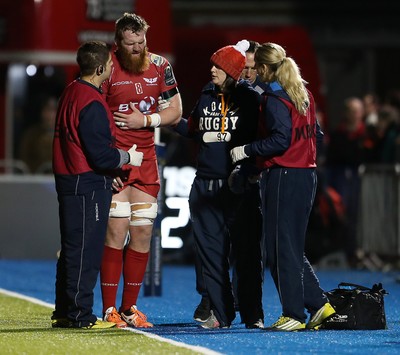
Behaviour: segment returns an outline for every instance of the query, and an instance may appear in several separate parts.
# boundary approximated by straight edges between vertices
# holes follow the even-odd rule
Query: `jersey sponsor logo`
[[[140,101],[138,105],[141,112],[145,114],[150,113],[151,113],[151,107],[155,104],[156,100],[151,96],[146,96]]]
[[[135,87],[137,95],[138,94],[143,94],[143,88],[141,84],[142,83],[135,83]]]
[[[125,112],[129,110],[130,110],[130,108],[129,104],[120,104],[118,108],[118,111],[121,112]],[[137,105],[135,104],[134,104],[135,106]]]
[[[151,78],[147,78],[143,77],[143,79],[146,83],[146,84],[150,86],[155,85],[157,85],[157,81],[158,77]]]
[[[169,63],[168,65],[164,70],[164,79],[165,83],[167,86],[171,86],[175,84],[176,82],[172,69]]]
[[[225,133],[219,132],[205,132],[202,137],[203,141],[206,143],[210,143],[221,142],[221,143],[225,142],[229,142],[231,139],[231,133],[229,132],[223,132]]]
[[[151,108],[155,105],[156,101],[154,97],[150,96],[145,96],[140,102],[136,102],[132,104],[137,108],[144,114],[152,113],[152,112]],[[118,110],[120,112],[126,112],[130,110],[130,106],[129,103],[124,103],[119,105]]]
[[[132,85],[133,83],[133,82],[129,80],[130,81],[121,81],[113,83],[112,82],[112,86],[116,86],[127,85]]]

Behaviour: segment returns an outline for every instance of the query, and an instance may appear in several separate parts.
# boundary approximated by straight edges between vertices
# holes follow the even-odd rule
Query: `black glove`
[[[228,185],[231,191],[235,194],[240,194],[244,193],[246,185],[246,182],[247,178],[245,177],[241,171],[241,169],[240,164],[233,169],[228,179]]]

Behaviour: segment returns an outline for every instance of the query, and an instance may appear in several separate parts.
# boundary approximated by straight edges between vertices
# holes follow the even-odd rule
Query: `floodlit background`
[[[285,47],[288,55],[296,60],[315,97],[319,110],[319,118],[326,134],[326,144],[329,149],[331,134],[342,121],[344,100],[353,97],[363,100],[364,110],[371,106],[365,98],[369,94],[378,101],[373,114],[383,105],[391,105],[396,111],[400,104],[400,25],[398,18],[400,3],[392,1],[369,2],[365,1],[305,1],[283,0],[276,1],[200,0],[76,0],[64,1],[42,0],[2,0],[0,4],[0,159],[0,221],[2,228],[0,239],[0,258],[55,259],[59,244],[57,204],[50,167],[52,130],[57,99],[65,86],[78,75],[75,54],[79,44],[88,39],[100,39],[112,44],[114,21],[125,11],[141,14],[149,22],[148,45],[150,50],[165,56],[171,61],[183,100],[184,116],[188,116],[203,86],[210,78],[210,56],[217,49],[245,38],[261,42],[277,42]],[[319,265],[380,270],[397,269],[400,251],[399,196],[398,111],[391,122],[394,136],[388,149],[391,159],[360,159],[344,172],[343,181],[333,181],[329,155],[320,159],[321,187],[311,219],[307,252],[312,262]],[[162,128],[159,152],[163,183],[160,199],[163,209],[156,232],[161,238],[163,261],[167,263],[191,263],[193,250],[187,198],[195,171],[195,150],[192,143]],[[358,253],[350,261],[346,254],[348,247]],[[363,119],[367,120],[367,111],[363,112]]]

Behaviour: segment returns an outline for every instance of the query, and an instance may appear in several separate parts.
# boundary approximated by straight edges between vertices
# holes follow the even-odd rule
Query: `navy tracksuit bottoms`
[[[110,189],[90,191],[90,193],[75,195],[58,195],[61,239],[61,251],[57,265],[55,310],[52,318],[68,318],[72,323],[74,327],[83,327],[95,322],[98,318],[92,313],[94,292],[93,291],[96,284],[100,268],[103,252],[112,194]]]
[[[315,168],[289,168],[279,167],[265,170],[262,175],[261,186],[262,206],[266,249],[268,265],[279,295],[282,306],[283,314],[304,323],[307,317],[304,311],[305,308],[312,314],[327,302],[317,278],[309,262],[304,253],[305,240],[309,217],[316,193],[317,179]]]
[[[230,278],[230,270],[229,259],[231,242],[230,239],[228,226],[232,223],[236,209],[238,197],[233,194],[229,189],[226,178],[222,180],[214,179],[207,179],[196,177],[193,182],[189,198],[189,201],[196,253],[199,260],[197,264],[196,276],[201,278],[198,282],[204,290],[204,288],[211,301],[211,307],[220,323],[221,327],[229,326],[235,317],[234,303],[231,283]]]

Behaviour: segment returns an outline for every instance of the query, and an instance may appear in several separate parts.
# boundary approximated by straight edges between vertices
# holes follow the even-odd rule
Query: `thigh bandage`
[[[157,215],[157,210],[158,208],[157,203],[144,202],[146,203],[134,203],[130,205],[131,213],[130,225],[135,226],[149,225],[153,224],[154,220]]]
[[[112,201],[110,207],[109,217],[116,218],[129,218],[131,214],[130,203],[128,202]]]

